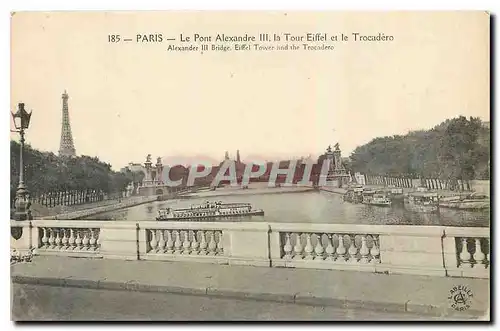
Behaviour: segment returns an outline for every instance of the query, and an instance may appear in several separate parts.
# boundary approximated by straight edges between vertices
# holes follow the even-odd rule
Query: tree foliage
[[[478,118],[460,116],[460,117],[448,120],[429,130],[415,131],[403,136],[399,135],[375,138],[367,144],[357,147],[350,157],[352,170],[369,174],[398,176],[450,179],[461,179],[465,180],[489,178],[490,145],[490,128]]]
[[[49,152],[42,152],[32,148],[30,145],[25,145],[23,154],[24,176],[24,181],[28,189],[32,195],[38,196],[55,192],[99,192],[107,194],[124,191],[129,184],[135,180],[139,180],[140,175],[132,173],[128,174],[113,171],[110,164],[101,161],[96,157],[85,156],[73,157],[61,157]],[[11,140],[11,158],[10,162],[11,166],[11,197],[14,195],[19,181],[20,143]]]

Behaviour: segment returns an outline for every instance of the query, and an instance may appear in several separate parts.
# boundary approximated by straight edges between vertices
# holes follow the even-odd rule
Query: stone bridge
[[[175,187],[169,186],[162,182],[154,181],[150,181],[148,182],[144,182],[138,189],[138,195],[143,196],[160,196],[170,194],[180,194],[194,192],[200,189],[207,188],[210,186],[189,186],[191,187],[183,186]]]

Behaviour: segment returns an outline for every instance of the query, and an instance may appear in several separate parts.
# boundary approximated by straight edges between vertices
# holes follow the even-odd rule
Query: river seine
[[[490,219],[490,211],[488,210],[478,212],[441,209],[439,214],[426,214],[407,211],[402,205],[394,205],[390,207],[380,207],[344,202],[341,195],[323,191],[309,191],[307,192],[277,193],[266,193],[242,194],[208,197],[207,196],[154,202],[125,209],[92,216],[86,219],[101,220],[128,220],[132,221],[147,220],[155,220],[160,208],[172,207],[177,208],[188,207],[192,204],[199,204],[209,200],[227,202],[246,202],[252,204],[254,209],[264,209],[265,216],[243,218],[238,221],[255,221],[295,223],[363,224],[431,225],[477,227],[489,227]]]

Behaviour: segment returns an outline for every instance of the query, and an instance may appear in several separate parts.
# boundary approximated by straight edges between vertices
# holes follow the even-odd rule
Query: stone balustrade
[[[146,221],[133,222],[127,221],[77,221],[35,220],[21,222],[11,221],[11,248],[21,252],[33,251],[35,255],[55,255],[79,257],[94,257],[110,259],[177,261],[281,267],[363,271],[368,272],[488,278],[490,265],[489,228],[466,228],[431,226],[284,223],[244,222],[168,222]]]
[[[285,262],[284,266],[296,266],[295,261],[305,261],[314,260],[315,262],[324,261],[328,263],[335,263],[341,265],[347,263],[361,265],[380,263],[380,251],[378,247],[379,236],[370,234],[359,234],[335,233],[331,232],[327,233],[295,232],[285,232],[280,234],[280,245],[283,252],[281,259]]]
[[[451,276],[472,277],[485,278],[489,277],[490,255],[490,231],[486,228],[464,228],[446,227],[445,232],[446,236],[443,239],[443,246],[446,253],[444,256],[445,265],[449,275]]]
[[[443,228],[431,226],[371,225],[347,224],[318,224],[274,223],[271,227],[271,247],[280,247],[273,250],[272,262],[276,266],[302,268],[311,268],[366,271],[385,273],[402,273],[445,276],[447,271],[443,268],[443,261],[441,245],[441,239],[443,235]]]
[[[99,228],[76,228],[71,226],[69,227],[51,226],[49,227],[39,227],[38,230],[40,236],[38,249],[47,252],[54,252],[57,254],[61,252],[91,253],[98,252],[100,247],[99,238]]]
[[[240,222],[236,223],[224,222],[165,222],[145,221],[138,222],[139,232],[139,251],[142,259],[149,260],[180,261],[178,260],[227,264],[238,264],[264,266],[270,265],[267,241],[269,229],[268,225],[263,223]]]

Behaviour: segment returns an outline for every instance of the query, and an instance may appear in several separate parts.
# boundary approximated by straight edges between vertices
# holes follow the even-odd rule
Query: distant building
[[[366,185],[366,183],[365,176],[359,172],[356,172],[354,175],[355,179],[355,182],[358,184],[362,185]]]
[[[128,167],[132,172],[141,171],[145,173],[146,173],[145,167],[142,164],[138,163],[129,163]]]
[[[130,162],[127,166],[124,167],[119,171],[124,172],[129,171],[134,172],[141,171],[145,174],[146,174],[146,170],[144,166],[142,165],[143,164]]]

